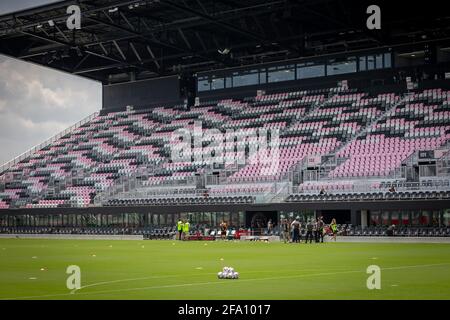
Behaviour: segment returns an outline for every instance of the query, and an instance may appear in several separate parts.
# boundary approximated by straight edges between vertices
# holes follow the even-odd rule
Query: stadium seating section
[[[313,181],[306,181],[296,186],[296,191],[279,200],[288,202],[333,200],[346,201],[359,198],[373,200],[413,198],[422,199],[449,198],[448,178],[442,180],[443,189],[438,192],[421,188],[392,194],[387,193],[383,180],[388,185],[392,174],[418,150],[434,150],[448,143],[450,139],[450,92],[436,89],[410,94],[385,93],[374,96],[351,89],[331,89],[307,90],[216,101],[205,101],[187,111],[181,106],[167,106],[144,110],[139,109],[100,115],[3,172],[0,177],[4,183],[4,190],[0,190],[0,209],[18,208],[84,207],[101,204],[110,206],[127,205],[221,204],[234,203],[251,203],[259,201],[273,201],[267,194],[277,194],[290,179],[291,174],[310,156],[332,156],[336,163],[326,174]],[[180,186],[195,189],[196,177],[205,177],[212,172],[211,165],[203,158],[199,160],[175,162],[171,160],[172,133],[179,128],[195,130],[196,122],[201,123],[203,130],[216,128],[238,143],[245,143],[245,130],[254,128],[279,129],[279,162],[275,169],[260,161],[254,161],[260,151],[248,155],[245,163],[226,165],[222,168],[217,180],[206,184],[200,194],[177,194]],[[210,155],[214,147],[204,142],[202,146],[194,146],[193,154]],[[372,182],[372,188],[363,192],[353,192],[361,179]],[[233,159],[236,155],[234,149],[225,149],[225,159]],[[136,176],[146,177],[133,186],[128,183]],[[258,141],[248,137],[249,149]],[[323,188],[328,194],[318,195]]]

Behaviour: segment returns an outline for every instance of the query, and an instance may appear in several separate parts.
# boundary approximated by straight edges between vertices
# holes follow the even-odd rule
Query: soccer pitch
[[[291,244],[254,242],[219,242],[137,241],[0,239],[0,299],[208,299],[218,300],[227,299],[450,299],[450,244],[392,244],[358,243]],[[71,292],[66,286],[68,265],[78,265],[81,270],[81,289]],[[381,289],[369,290],[365,284],[369,275],[366,271],[369,265],[378,265],[381,269]],[[238,280],[218,279],[217,274],[224,265],[233,267],[241,274]]]

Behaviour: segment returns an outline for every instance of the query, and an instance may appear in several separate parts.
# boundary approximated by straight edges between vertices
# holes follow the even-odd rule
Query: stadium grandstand
[[[302,1],[248,1],[216,0],[157,1],[82,0],[59,2],[0,16],[0,54],[99,81],[103,84],[103,104],[97,112],[0,167],[0,233],[19,234],[119,234],[142,235],[146,238],[174,238],[179,218],[190,220],[192,236],[217,237],[220,221],[228,221],[230,238],[243,234],[261,235],[278,234],[280,218],[307,220],[322,216],[327,224],[335,217],[341,234],[351,236],[383,236],[389,234],[388,227],[395,224],[397,236],[450,237],[450,32],[448,12],[430,6],[424,9],[406,5],[401,17],[384,4],[381,29],[370,30],[366,26],[368,3],[330,0]],[[69,30],[66,26],[67,6],[77,4],[81,10],[81,29]],[[270,219],[275,223],[273,231],[266,228]]]

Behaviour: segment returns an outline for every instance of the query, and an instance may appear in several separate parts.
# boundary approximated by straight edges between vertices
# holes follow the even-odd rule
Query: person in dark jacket
[[[309,238],[311,244],[313,239],[314,222],[312,220],[308,220],[307,225],[306,223],[306,227],[307,233],[306,234],[305,243],[309,242],[308,241]]]
[[[293,243],[299,243],[300,241],[300,226],[301,226],[300,222],[296,219],[295,218],[291,225],[291,227],[293,230]]]
[[[321,215],[317,220],[317,231],[316,236],[317,234],[316,242],[319,242],[319,239],[321,243],[323,243],[324,235],[324,227],[325,225],[323,221],[323,217]]]

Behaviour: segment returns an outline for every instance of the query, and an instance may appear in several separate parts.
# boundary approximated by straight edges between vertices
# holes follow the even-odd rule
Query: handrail
[[[33,147],[9,161],[0,166],[0,175],[6,171],[16,164],[20,162],[36,152],[46,147],[60,138],[76,129],[90,121],[99,115],[99,112],[94,112],[68,128],[60,132],[49,138],[40,144]]]
[[[415,182],[397,181],[391,181],[387,178],[382,181],[363,181],[362,183],[354,184],[348,189],[342,190],[338,189],[332,190],[326,190],[327,194],[352,193],[384,192],[387,192],[389,188],[393,186],[397,191],[446,191],[450,190],[450,183],[448,179],[439,179]],[[324,185],[317,182],[318,189],[304,189],[300,186],[293,186],[291,194],[318,194],[320,190],[319,187]]]

